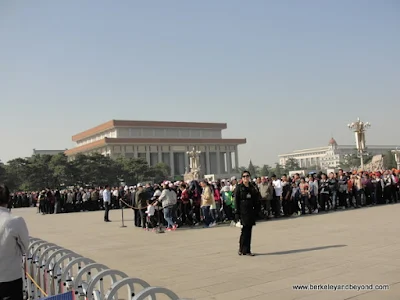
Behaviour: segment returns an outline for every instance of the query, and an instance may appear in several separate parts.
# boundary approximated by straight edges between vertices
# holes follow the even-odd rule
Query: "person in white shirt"
[[[230,182],[231,182],[230,187],[230,191],[234,194],[237,183],[237,180],[235,176],[232,176]]]
[[[169,186],[169,182],[165,182],[162,184],[163,190],[160,196],[159,195],[158,202],[162,204],[164,214],[164,218],[167,222],[167,231],[172,231],[177,229],[177,226],[174,224],[173,219],[173,209],[177,202],[176,201],[176,192],[174,196],[174,193]]]
[[[88,201],[88,194],[85,192],[83,192],[82,196],[82,200],[84,203]]]
[[[26,254],[29,244],[29,235],[26,223],[23,218],[11,215],[7,208],[7,206],[10,196],[8,188],[4,185],[0,185],[0,299],[15,300],[23,300],[22,263],[22,256]]]
[[[282,200],[283,187],[282,183],[280,179],[276,177],[276,175],[275,174],[271,176],[272,182],[273,188],[274,186],[274,196],[272,205],[275,217],[276,218],[280,217],[281,216]]]
[[[119,192],[118,188],[114,188],[112,192],[111,203],[112,206],[115,207],[118,205],[119,196]]]
[[[104,221],[107,222],[111,222],[109,219],[109,212],[111,204],[111,195],[110,188],[107,184],[103,192],[103,199],[105,211],[104,217]]]
[[[82,200],[83,204],[82,202],[83,209],[84,211],[88,210],[88,201],[90,197],[90,193],[89,195],[88,193],[86,190],[82,192]]]

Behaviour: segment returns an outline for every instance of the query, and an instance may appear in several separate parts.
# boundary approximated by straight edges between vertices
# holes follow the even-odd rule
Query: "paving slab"
[[[143,279],[154,286],[161,286],[171,289],[183,298],[202,300],[269,299],[292,300],[332,299],[336,300],[349,299],[361,300],[378,299],[400,299],[400,223],[398,219],[400,212],[400,205],[390,205],[272,221],[260,222],[254,227],[252,249],[258,255],[254,257],[238,257],[237,252],[240,229],[226,226],[218,226],[214,228],[184,228],[162,234],[144,231],[133,226],[132,211],[125,211],[127,228],[121,228],[121,215],[119,210],[110,211],[111,224],[103,222],[103,212],[90,212],[50,215],[39,215],[34,208],[15,209],[12,213],[24,217],[27,222],[31,235],[60,245],[114,269],[121,270],[130,276]],[[390,284],[390,289],[386,291],[347,290],[341,291],[295,290],[292,286],[309,284]]]

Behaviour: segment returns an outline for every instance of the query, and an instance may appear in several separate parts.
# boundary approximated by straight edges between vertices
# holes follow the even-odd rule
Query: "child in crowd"
[[[149,230],[150,228],[154,229],[156,226],[157,222],[155,219],[155,208],[154,203],[155,201],[153,200],[149,201],[148,199],[147,204],[146,217],[146,230]]]
[[[232,193],[229,186],[224,186],[221,191],[221,197],[223,201],[222,205],[223,205],[224,212],[227,220],[230,221],[231,221],[234,219],[233,215],[234,203],[232,200]]]
[[[152,228],[158,227],[162,227],[161,225],[163,224],[164,220],[163,221],[161,210],[162,212],[162,207],[158,201],[159,197],[160,197],[161,193],[160,189],[156,189],[151,200],[151,201],[147,207],[147,212],[146,210],[147,218],[147,224],[152,226]]]

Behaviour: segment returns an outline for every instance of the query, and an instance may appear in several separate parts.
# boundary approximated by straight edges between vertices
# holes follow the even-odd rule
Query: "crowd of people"
[[[109,209],[118,209],[122,206],[134,209],[134,225],[148,230],[164,224],[169,232],[183,226],[198,226],[213,227],[222,222],[238,223],[240,218],[237,214],[237,204],[235,200],[236,185],[244,179],[233,177],[228,180],[219,180],[210,182],[206,180],[186,182],[179,181],[175,182],[165,181],[160,184],[138,184],[134,186],[83,188],[78,188],[59,190],[46,189],[38,192],[15,193],[11,195],[9,208],[13,207],[36,206],[38,213],[46,214],[101,210],[107,211],[103,220],[109,222],[108,215]],[[320,213],[339,209],[358,208],[365,206],[379,205],[397,202],[400,198],[398,170],[388,170],[380,172],[345,172],[339,169],[337,173],[324,174],[322,172],[305,176],[298,174],[291,176],[284,175],[279,178],[275,175],[255,178],[250,183],[257,189],[260,207],[257,212],[257,219],[278,218]]]

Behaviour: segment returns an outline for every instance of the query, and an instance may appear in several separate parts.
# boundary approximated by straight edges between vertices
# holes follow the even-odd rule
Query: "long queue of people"
[[[178,182],[165,181],[160,184],[139,184],[135,186],[115,187],[80,188],[65,190],[55,190],[47,189],[40,192],[24,193],[16,193],[11,195],[10,207],[38,206],[38,213],[45,214],[100,210],[104,209],[106,213],[104,221],[109,221],[108,216],[109,209],[117,209],[122,206],[134,208],[134,225],[146,229],[154,228],[164,224],[169,232],[185,225],[190,226],[197,226],[201,224],[207,227],[212,227],[222,222],[230,222],[235,225],[239,220],[235,213],[235,188],[239,181],[234,176],[230,180]],[[395,170],[379,172],[346,172],[340,170],[336,173],[325,174],[321,173],[304,176],[297,174],[290,177],[285,175],[278,179],[276,175],[254,178],[252,182],[259,192],[260,207],[258,215],[258,219],[265,219],[286,217],[320,213],[340,209],[355,208],[396,202],[400,199],[399,180],[399,172]]]

